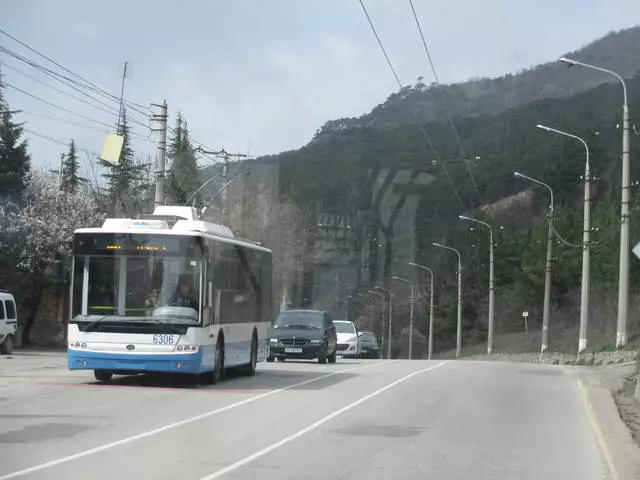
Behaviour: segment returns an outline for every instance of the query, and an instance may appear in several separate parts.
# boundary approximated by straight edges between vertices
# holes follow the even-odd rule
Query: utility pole
[[[591,195],[591,177],[588,156],[585,168],[584,203],[583,222],[582,268],[581,291],[581,305],[580,316],[578,353],[582,353],[587,347],[587,330],[589,303],[590,275],[590,233],[591,227],[590,223]]]
[[[551,275],[553,248],[553,238],[554,194],[552,189],[548,184],[529,176],[523,174],[519,172],[514,172],[514,177],[520,177],[546,188],[549,193],[550,197],[548,220],[547,251],[546,255],[545,272],[544,300],[543,307],[543,319],[542,330],[541,353],[545,352],[548,346],[548,338],[550,318]]]
[[[549,209],[548,220],[547,250],[546,254],[545,271],[544,299],[543,306],[543,321],[542,330],[541,353],[543,353],[547,350],[549,343],[548,337],[549,333],[550,317],[551,275],[553,249],[553,217],[554,213],[553,208],[553,204],[551,204]]]
[[[427,350],[428,360],[431,360],[433,347],[433,331],[434,309],[434,274],[433,270],[429,267],[411,262],[409,262],[409,265],[428,271],[430,275],[430,301],[429,314],[428,337],[428,348]]]
[[[488,327],[487,350],[487,354],[491,354],[493,350],[494,327],[495,319],[495,280],[494,267],[495,263],[494,256],[494,247],[493,228],[489,223],[482,221],[463,215],[458,215],[459,219],[470,221],[482,225],[488,229],[489,233],[489,294],[488,317]]]
[[[582,353],[587,348],[587,327],[589,315],[590,266],[590,230],[591,192],[590,187],[591,179],[589,155],[589,149],[587,144],[582,138],[567,132],[539,124],[537,127],[548,132],[559,134],[580,141],[584,147],[586,156],[585,165],[585,175],[583,223],[582,262],[581,289],[581,299],[579,333],[578,354]]]
[[[414,283],[404,278],[393,275],[392,279],[406,283],[410,285],[410,292],[411,296],[410,307],[409,337],[408,354],[408,359],[411,360],[412,358],[412,347],[413,337],[414,315],[414,303],[415,299],[414,292]]]
[[[218,151],[209,151],[205,150],[201,147],[198,147],[194,150],[205,155],[210,155],[214,157],[222,159],[223,161],[222,181],[224,184],[227,180],[229,168],[229,160],[232,158],[246,158],[249,156],[245,154],[233,154],[229,153],[223,148]],[[226,205],[227,193],[225,189],[222,196],[224,204]]]
[[[627,328],[629,304],[629,289],[630,215],[629,211],[631,199],[630,170],[630,122],[627,89],[625,81],[622,76],[611,70],[563,57],[559,61],[570,66],[575,65],[602,72],[614,76],[620,83],[623,89],[623,114],[622,137],[622,170],[621,193],[621,203],[619,267],[618,307],[616,345],[619,349],[627,344]]]
[[[435,242],[431,244],[436,247],[442,248],[454,252],[457,256],[458,261],[457,270],[457,323],[456,346],[456,359],[460,357],[461,352],[462,334],[461,330],[462,328],[462,267],[460,250]]]
[[[127,74],[128,64],[129,63],[125,62],[123,68],[123,72],[121,86],[120,102],[117,129],[118,133],[120,133],[122,118],[123,120],[124,106],[124,91],[125,81]]]
[[[62,184],[63,174],[63,170],[65,155],[63,152],[61,155],[60,165],[60,169],[58,173],[58,186],[61,190]]]
[[[627,329],[629,302],[629,286],[630,216],[629,210],[631,201],[630,190],[630,119],[626,94],[626,85],[624,93],[623,120],[622,161],[622,189],[621,212],[620,247],[619,286],[619,292],[616,347],[625,347],[627,343]]]
[[[160,128],[151,130],[160,133],[157,151],[156,172],[155,207],[163,205],[165,200],[164,195],[165,169],[166,154],[167,132],[168,110],[166,100],[164,100],[162,104],[152,104],[152,105],[160,108],[160,114],[154,115],[152,117],[152,121],[156,121],[160,123]]]

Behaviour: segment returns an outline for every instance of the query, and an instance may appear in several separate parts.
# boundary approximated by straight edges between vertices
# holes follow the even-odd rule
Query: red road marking
[[[190,391],[214,393],[245,394],[263,394],[272,391],[271,389],[257,389],[253,390],[249,389],[244,390],[234,389],[199,388],[195,387],[182,387],[178,386],[172,387],[137,385],[106,384],[92,383],[54,382],[56,381],[26,381],[24,382],[15,382],[18,383],[26,383],[47,386],[72,386],[87,387],[110,388],[148,389],[180,391]]]

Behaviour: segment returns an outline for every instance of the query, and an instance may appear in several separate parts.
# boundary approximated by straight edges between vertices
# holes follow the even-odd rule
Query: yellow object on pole
[[[109,133],[106,137],[104,142],[102,151],[100,157],[100,159],[106,162],[114,164],[114,165],[119,163],[122,147],[123,147],[124,137],[120,135]]]

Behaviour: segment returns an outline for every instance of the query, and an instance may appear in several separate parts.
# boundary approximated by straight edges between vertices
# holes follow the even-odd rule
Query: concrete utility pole
[[[224,148],[218,151],[211,151],[205,150],[201,147],[198,147],[194,150],[205,155],[210,155],[214,157],[222,159],[223,161],[222,181],[226,182],[228,176],[229,164],[229,160],[232,158],[246,158],[249,156],[245,154],[232,154],[227,152]],[[227,191],[223,190],[223,201],[226,206]]]
[[[414,303],[415,299],[414,292],[414,286],[413,282],[403,278],[396,276],[392,276],[393,279],[409,284],[410,286],[411,299],[410,304],[410,313],[409,334],[409,338],[408,359],[411,360],[412,358],[412,346],[414,323]]]
[[[374,285],[374,289],[376,289],[385,292],[389,297],[388,322],[388,328],[387,351],[387,359],[391,359],[391,353],[392,331],[393,297],[393,293],[389,290],[379,286]]]
[[[583,216],[582,268],[581,289],[581,302],[579,332],[578,353],[582,353],[587,348],[587,329],[589,313],[590,266],[590,231],[591,191],[590,186],[591,180],[589,156],[589,150],[588,146],[584,140],[577,136],[566,132],[542,125],[536,127],[551,133],[554,133],[572,138],[581,142],[585,149],[586,154],[585,169],[585,182]]]
[[[165,173],[166,151],[167,135],[168,109],[166,101],[165,99],[162,104],[151,104],[160,108],[160,114],[153,115],[151,120],[159,122],[160,128],[151,130],[159,132],[159,139],[157,151],[156,174],[156,178],[155,199],[154,203],[156,207],[159,206],[164,205],[165,200],[164,191]]]
[[[432,355],[433,343],[433,333],[434,311],[434,274],[433,270],[429,267],[411,262],[409,262],[409,265],[428,271],[430,274],[430,308],[429,315],[428,338],[428,360],[431,360]]]
[[[380,343],[383,344],[385,339],[384,333],[385,321],[385,294],[380,291],[370,290],[368,290],[368,293],[379,297],[382,298],[382,313],[381,328]]]
[[[458,261],[457,276],[458,289],[457,290],[457,324],[456,347],[456,358],[459,358],[461,351],[461,342],[462,334],[461,330],[462,326],[462,274],[461,253],[456,249],[433,241],[432,245],[436,247],[442,248],[453,252],[457,254]]]
[[[554,196],[553,191],[550,186],[543,182],[518,172],[514,172],[514,176],[526,179],[544,187],[549,191],[550,195],[549,217],[548,222],[547,249],[545,269],[545,283],[544,292],[543,319],[541,349],[541,353],[544,353],[548,347],[548,335],[550,315],[550,299],[551,277],[551,272],[553,245],[553,226],[554,204]]]
[[[494,257],[494,247],[493,228],[489,223],[469,217],[463,215],[459,215],[459,219],[468,221],[485,226],[489,231],[489,281],[489,309],[487,349],[487,354],[492,354],[493,346],[495,315],[495,296]]]
[[[616,344],[618,348],[627,345],[627,331],[629,300],[629,271],[630,237],[630,216],[629,211],[631,199],[630,192],[630,119],[628,105],[627,89],[624,79],[617,73],[610,70],[564,57],[558,60],[570,66],[576,65],[612,75],[620,82],[623,88],[622,159],[621,204],[620,243],[619,255],[620,259],[619,270],[618,310],[617,325],[617,333]]]

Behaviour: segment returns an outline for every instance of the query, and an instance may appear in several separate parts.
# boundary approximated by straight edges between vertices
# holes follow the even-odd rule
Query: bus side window
[[[211,325],[216,323],[216,316],[217,306],[215,290],[216,263],[214,259],[209,258],[207,264],[203,296],[205,305],[207,308],[202,310],[205,312],[205,316],[203,320],[205,326]]]

